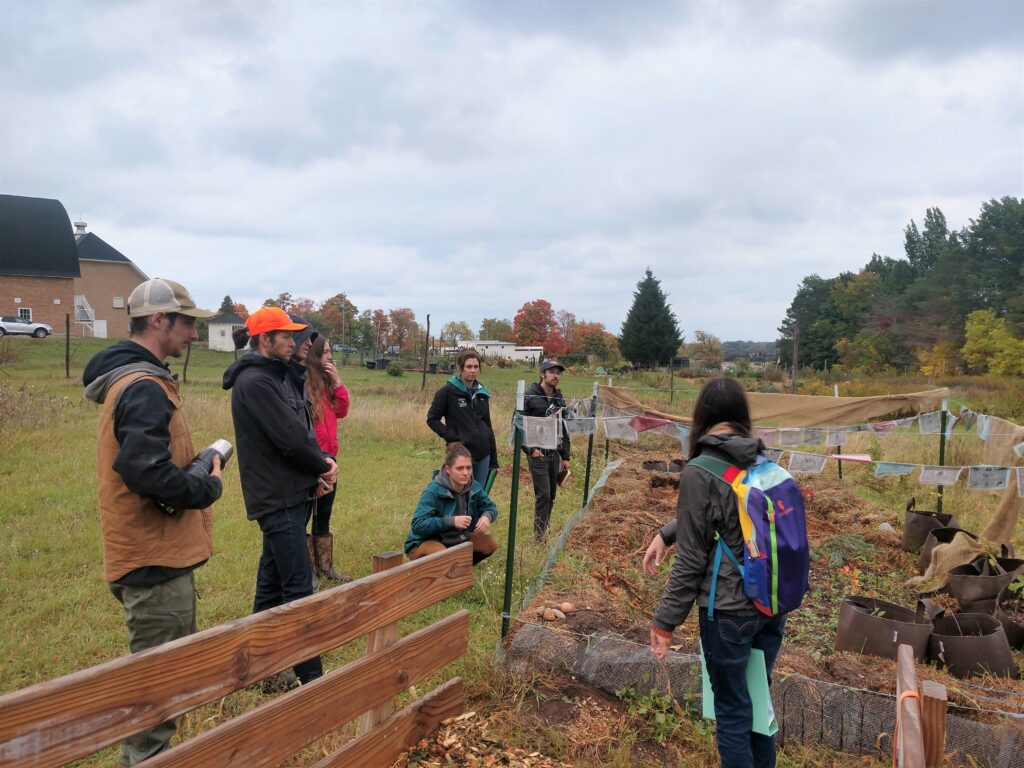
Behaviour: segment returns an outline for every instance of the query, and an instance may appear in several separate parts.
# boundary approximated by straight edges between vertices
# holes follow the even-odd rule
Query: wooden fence
[[[943,764],[946,729],[947,693],[945,686],[934,681],[923,680],[919,688],[916,674],[913,650],[910,645],[899,645],[898,650],[898,662],[896,692],[897,696],[897,708],[893,761],[895,768],[940,768]]]
[[[469,613],[463,610],[398,640],[396,621],[472,586],[472,547],[467,543],[404,565],[398,552],[375,557],[372,576],[154,648],[0,697],[0,766],[58,766],[95,752],[140,731],[214,701],[302,661],[367,635],[367,655],[147,760],[147,768],[166,766],[275,766],[324,735],[360,717],[360,735],[315,766],[383,766],[465,706],[461,679],[455,678],[391,716],[392,697],[462,656],[468,648]]]

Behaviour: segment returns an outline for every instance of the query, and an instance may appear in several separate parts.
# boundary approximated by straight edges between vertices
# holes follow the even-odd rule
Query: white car
[[[16,335],[30,335],[36,338],[43,338],[53,333],[53,330],[50,325],[42,323],[35,323],[19,317],[11,316],[0,316],[0,337],[7,334]]]

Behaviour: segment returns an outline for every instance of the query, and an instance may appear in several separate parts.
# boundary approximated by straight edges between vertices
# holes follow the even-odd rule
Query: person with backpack
[[[753,732],[753,708],[747,684],[747,665],[752,649],[762,650],[769,684],[773,666],[782,643],[787,611],[797,607],[807,587],[808,550],[799,488],[785,470],[761,456],[765,446],[753,435],[746,393],[736,380],[721,376],[706,383],[695,403],[690,436],[690,458],[681,476],[675,531],[670,524],[658,532],[644,559],[645,571],[661,560],[657,538],[668,544],[675,533],[676,555],[664,593],[653,617],[650,633],[651,650],[661,661],[667,657],[674,630],[697,603],[701,645],[714,697],[716,743],[723,768],[769,768],[775,765],[775,737]]]

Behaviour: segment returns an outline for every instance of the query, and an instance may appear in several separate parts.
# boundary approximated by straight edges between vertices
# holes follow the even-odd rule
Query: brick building
[[[63,205],[57,200],[6,195],[0,195],[0,315],[12,315],[51,325],[56,333],[64,333],[66,313],[74,313],[74,280],[80,276],[78,255],[69,217]]]
[[[85,222],[75,222],[75,234],[80,272],[80,277],[74,281],[76,318],[82,326],[82,332],[88,333],[86,326],[91,323],[91,336],[124,339],[128,337],[129,323],[127,312],[127,297],[136,286],[149,279],[131,260],[93,233],[87,232]]]
[[[124,339],[128,337],[127,297],[135,287],[149,278],[128,258],[93,233],[86,232],[85,222],[76,222],[74,233],[65,207],[57,200],[6,195],[0,195],[0,315],[15,315],[51,325],[56,334],[64,334],[66,314],[71,314],[71,335]]]

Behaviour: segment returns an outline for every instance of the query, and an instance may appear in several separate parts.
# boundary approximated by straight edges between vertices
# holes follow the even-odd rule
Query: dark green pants
[[[193,571],[166,582],[149,587],[124,586],[112,583],[108,585],[113,595],[122,603],[129,636],[129,646],[132,653],[155,647],[196,632],[196,595]],[[120,762],[134,765],[168,748],[176,729],[175,720],[169,720],[129,738],[122,745]]]

